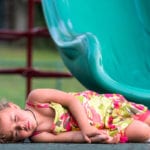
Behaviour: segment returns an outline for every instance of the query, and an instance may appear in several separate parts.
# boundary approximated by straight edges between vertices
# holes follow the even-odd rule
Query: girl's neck
[[[35,114],[32,110],[28,109],[25,109],[25,111],[29,111],[32,115],[36,123],[36,128],[37,128],[39,123],[38,122]]]

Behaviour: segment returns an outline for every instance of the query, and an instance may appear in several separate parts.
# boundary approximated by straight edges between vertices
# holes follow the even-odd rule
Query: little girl
[[[52,89],[37,89],[32,91],[31,92],[26,101],[25,111],[15,104],[9,102],[5,104],[1,104],[0,119],[0,142],[16,142],[24,139],[29,137],[33,142],[85,142],[92,143],[96,142],[101,143],[108,143],[141,142],[145,142],[149,140],[150,136],[150,114],[146,106],[139,104],[129,102],[122,96],[118,94],[99,94],[95,92],[91,91],[87,91],[76,93],[66,93],[58,90]]]

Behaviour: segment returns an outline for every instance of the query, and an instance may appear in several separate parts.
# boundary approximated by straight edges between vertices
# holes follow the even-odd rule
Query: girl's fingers
[[[97,135],[93,137],[89,138],[91,139],[91,142],[96,142],[103,143],[108,140],[109,137],[107,136],[109,135],[103,134],[99,135]]]
[[[91,143],[91,139],[87,136],[85,134],[84,138],[87,143]]]
[[[119,143],[120,139],[120,136],[117,135],[113,137],[103,134],[104,135],[99,135],[89,138],[91,139],[91,143],[92,142],[104,143],[109,144],[115,144]]]
[[[121,136],[117,135],[113,137],[111,137],[105,142],[108,144],[115,144],[119,143],[120,139],[120,137]]]

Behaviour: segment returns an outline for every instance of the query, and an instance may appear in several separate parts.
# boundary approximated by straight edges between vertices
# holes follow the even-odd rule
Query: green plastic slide
[[[119,93],[124,95],[127,99],[150,106],[150,0],[42,0],[42,5],[46,22],[50,33],[58,49],[65,64],[73,75],[87,88],[102,93]]]

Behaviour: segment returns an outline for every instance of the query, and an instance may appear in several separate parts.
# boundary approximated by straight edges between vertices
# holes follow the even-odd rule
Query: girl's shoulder
[[[49,108],[49,104],[47,103],[41,103],[30,101],[26,101],[26,107],[37,108]]]

